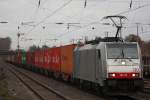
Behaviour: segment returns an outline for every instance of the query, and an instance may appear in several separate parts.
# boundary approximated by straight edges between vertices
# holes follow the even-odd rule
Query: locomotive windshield
[[[138,53],[137,44],[107,44],[107,58],[110,59],[137,59],[138,57]]]

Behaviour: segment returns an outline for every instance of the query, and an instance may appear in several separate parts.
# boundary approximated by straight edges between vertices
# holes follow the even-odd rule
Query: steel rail
[[[41,100],[45,100],[42,96],[29,85],[18,75],[16,75],[18,74],[10,69],[8,70],[15,75],[27,88],[31,91]]]
[[[62,94],[58,91],[57,91],[50,87],[40,82],[35,79],[32,78],[26,74],[22,72],[15,68],[13,68],[13,69],[23,75],[29,79],[33,81],[37,84],[41,86],[49,91],[50,91],[61,98],[61,99],[66,100],[71,100],[69,97]],[[42,100],[43,100],[43,99],[42,98]]]

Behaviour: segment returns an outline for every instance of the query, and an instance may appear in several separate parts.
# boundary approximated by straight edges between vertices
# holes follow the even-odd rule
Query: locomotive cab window
[[[138,51],[137,44],[107,44],[107,58],[110,59],[138,59]]]

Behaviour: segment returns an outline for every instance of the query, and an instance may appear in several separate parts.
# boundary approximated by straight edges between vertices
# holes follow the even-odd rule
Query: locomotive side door
[[[96,49],[96,66],[95,77],[96,81],[100,83],[101,87],[103,83],[102,82],[102,64],[101,51],[100,49]]]

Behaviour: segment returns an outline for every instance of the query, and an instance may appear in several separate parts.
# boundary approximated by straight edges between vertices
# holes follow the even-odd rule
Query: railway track
[[[18,70],[22,73],[24,73],[24,74],[38,82],[40,82],[40,83],[45,85],[47,87],[52,88],[52,90],[53,90],[65,97],[67,97],[67,100],[106,100],[103,96],[95,95],[96,94],[91,94],[91,91],[90,93],[86,91],[78,89],[78,88],[71,85],[68,85],[68,82],[67,84],[63,82],[61,82],[57,80],[47,77],[44,76],[36,73],[34,73],[30,71],[20,68],[17,67],[13,65],[7,63],[8,69],[10,68],[10,69],[14,70],[14,69]]]
[[[71,100],[69,97],[65,96],[59,92],[55,90],[50,87],[49,87],[46,85],[42,83],[41,83],[38,81],[30,77],[24,73],[20,71],[15,68],[11,69],[13,68],[9,68],[9,71],[15,75],[26,87],[36,95],[39,99],[40,100],[51,100],[49,99],[54,100]]]
[[[150,87],[144,87],[143,91],[142,92],[149,94],[150,94]]]
[[[137,98],[129,96],[121,95],[115,95],[117,96],[112,96],[108,97],[108,100],[139,100]]]
[[[150,94],[150,80],[148,79],[144,79],[144,88],[142,92],[149,94]]]

